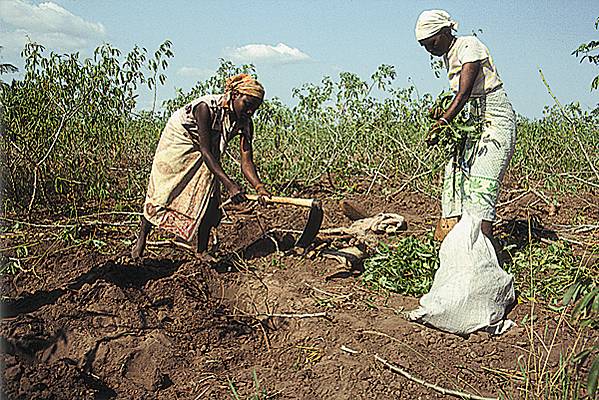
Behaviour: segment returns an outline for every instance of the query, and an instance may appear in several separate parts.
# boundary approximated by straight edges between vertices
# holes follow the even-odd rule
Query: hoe
[[[271,197],[265,199],[267,203],[276,204],[285,204],[308,208],[310,209],[307,222],[300,236],[296,242],[295,246],[303,248],[307,247],[313,242],[317,235],[321,226],[323,218],[323,210],[320,201],[316,199],[311,199],[295,198],[271,196]],[[260,196],[252,194],[246,194],[246,199],[253,201],[257,201]],[[226,200],[221,206],[222,207],[230,203],[230,200]]]

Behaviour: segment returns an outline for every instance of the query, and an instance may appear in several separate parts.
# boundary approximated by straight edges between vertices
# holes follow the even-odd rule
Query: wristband
[[[450,124],[448,120],[443,117],[442,117],[438,119],[440,120],[438,121],[443,121],[444,123],[448,125]]]

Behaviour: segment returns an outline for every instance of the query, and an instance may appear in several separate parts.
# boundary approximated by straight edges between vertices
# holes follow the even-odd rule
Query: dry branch
[[[390,363],[386,360],[375,354],[375,359],[380,362],[393,371],[398,373],[410,380],[445,395],[448,395],[470,400],[499,400],[495,397],[492,398],[475,395],[455,390],[452,390],[435,385],[427,382],[419,378],[413,376],[404,370]]]
[[[321,312],[317,313],[296,314],[282,313],[270,313],[272,314],[264,313],[258,314],[255,316],[261,316],[271,318],[271,317],[288,318],[316,318],[320,317],[325,318],[329,318],[329,317],[326,312]]]
[[[0,216],[0,220],[6,221],[11,223],[18,224],[35,228],[60,229],[67,229],[74,228],[78,226],[129,226],[137,222],[109,222],[97,221],[81,222],[69,224],[38,224],[9,218]]]
[[[359,351],[352,349],[343,345],[339,348],[343,351],[347,352],[351,354],[358,354],[359,352]]]

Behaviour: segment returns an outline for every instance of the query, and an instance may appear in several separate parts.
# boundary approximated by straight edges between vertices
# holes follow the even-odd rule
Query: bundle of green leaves
[[[364,272],[361,279],[364,284],[373,289],[382,289],[412,296],[421,296],[430,290],[435,272],[439,267],[438,247],[431,234],[422,239],[411,236],[403,238],[396,244],[392,246],[382,244],[376,249],[376,254],[366,260],[364,264]]]
[[[458,154],[460,149],[462,149],[466,141],[476,142],[480,139],[483,129],[483,121],[477,113],[468,111],[463,108],[454,119],[448,125],[443,125],[441,130],[431,137],[431,141],[435,142],[440,146],[445,149],[446,154],[453,155]],[[428,115],[428,119],[429,127],[436,123],[450,105],[454,96],[452,92],[442,91],[432,106]]]

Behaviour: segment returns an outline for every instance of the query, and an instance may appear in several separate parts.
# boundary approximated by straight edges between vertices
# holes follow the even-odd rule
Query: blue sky
[[[458,34],[466,35],[481,28],[483,32],[478,36],[489,48],[517,112],[529,117],[541,117],[543,106],[553,104],[537,72],[540,67],[561,102],[579,101],[583,107],[594,108],[599,101],[599,91],[590,92],[590,82],[599,71],[598,67],[580,63],[571,53],[580,43],[599,38],[594,22],[599,15],[598,1],[491,1],[481,2],[453,1],[400,1],[396,0],[348,1],[202,1],[104,0],[100,1],[58,0],[44,2],[27,0],[0,0],[0,60],[20,65],[19,53],[27,36],[53,50],[61,52],[79,51],[85,55],[106,41],[126,52],[136,44],[153,50],[165,39],[172,40],[175,56],[170,62],[167,84],[159,89],[159,99],[173,97],[175,86],[188,90],[196,81],[208,78],[218,65],[219,56],[239,63],[253,62],[267,91],[267,97],[276,96],[293,105],[292,89],[308,82],[318,83],[325,75],[336,77],[340,71],[352,71],[366,79],[383,63],[395,65],[398,75],[395,85],[404,87],[413,82],[420,93],[429,92],[435,94],[448,85],[446,76],[436,79],[429,65],[429,56],[414,39],[414,24],[420,12],[425,9],[444,8],[461,24]],[[144,93],[140,98],[140,107],[150,107],[150,96]]]

